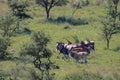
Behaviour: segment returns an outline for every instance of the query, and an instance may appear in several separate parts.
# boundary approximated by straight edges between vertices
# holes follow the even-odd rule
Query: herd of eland
[[[64,56],[64,60],[65,59],[69,58],[70,55],[78,64],[79,59],[82,58],[85,64],[86,62],[87,64],[87,56],[92,52],[90,51],[94,51],[95,54],[95,45],[94,41],[84,40],[86,41],[81,41],[81,42],[77,44],[72,44],[69,40],[67,44],[66,44],[62,42],[57,42],[56,48],[57,52],[58,50],[60,55],[61,52]]]

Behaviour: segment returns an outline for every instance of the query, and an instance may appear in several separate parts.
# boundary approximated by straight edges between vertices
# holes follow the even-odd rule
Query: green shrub
[[[23,27],[23,33],[27,34],[31,34],[32,32],[30,29],[25,27],[24,29]]]
[[[0,75],[0,80],[5,80],[5,78],[1,76]]]
[[[9,47],[10,45],[10,40],[8,38],[4,38],[0,36],[0,59],[2,59],[2,60],[7,58],[8,53],[7,52],[8,45]]]
[[[31,55],[32,53],[33,56],[37,54],[35,54],[36,50],[35,45],[33,44],[31,43],[33,42],[26,44],[25,43],[21,49],[20,54],[20,56]]]
[[[15,16],[21,19],[24,18],[32,18],[30,15],[26,14],[27,8],[30,4],[28,1],[29,0],[8,0],[8,4],[12,11],[14,15]]]
[[[14,15],[10,12],[5,14],[1,16],[0,17],[0,29],[3,31],[2,34],[4,37],[10,37],[15,35],[19,29],[19,21],[17,17],[13,16]]]
[[[21,57],[23,55],[27,55],[25,54],[29,55],[36,56],[38,52],[43,51],[44,48],[45,50],[45,46],[46,47],[48,42],[50,41],[49,37],[48,37],[42,32],[36,32],[38,33],[34,33],[31,38],[31,42],[27,44],[24,44],[20,52]]]
[[[47,48],[47,45],[50,40],[49,37],[48,37],[43,33],[45,32],[36,32],[32,35],[31,39],[32,37],[32,39],[31,43],[27,44],[26,46],[26,43],[23,47],[23,49],[22,49],[20,54],[23,55],[32,55],[30,56],[34,57],[33,63],[36,68],[38,68],[41,73],[41,76],[39,77],[35,75],[32,77],[41,78],[38,80],[44,80],[42,79],[48,80],[52,80],[54,77],[55,76],[51,73],[50,72],[51,68],[54,68],[55,67],[54,63],[50,60],[50,58],[52,55],[52,54],[51,50]]]

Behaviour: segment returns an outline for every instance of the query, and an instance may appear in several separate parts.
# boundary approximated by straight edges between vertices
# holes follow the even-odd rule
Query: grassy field
[[[70,24],[66,22],[63,23],[51,22],[45,20],[45,14],[44,9],[38,6],[34,5],[28,8],[31,11],[28,11],[28,15],[29,13],[33,18],[34,19],[29,19],[24,21],[28,24],[23,26],[28,28],[33,32],[41,31],[45,32],[45,34],[51,37],[51,42],[50,42],[48,47],[50,48],[53,54],[52,58],[51,58],[53,62],[60,66],[60,69],[52,70],[51,71],[55,73],[56,73],[55,78],[54,80],[64,80],[64,77],[77,73],[77,74],[81,74],[85,72],[89,73],[100,74],[106,80],[120,80],[120,49],[117,51],[115,50],[119,47],[120,47],[120,34],[115,35],[112,39],[110,45],[110,49],[108,50],[105,49],[106,45],[105,41],[102,36],[102,32],[101,30],[103,25],[102,25],[100,21],[102,20],[101,17],[105,15],[105,13],[106,9],[101,5],[102,6],[95,5],[97,0],[91,0],[91,4],[88,6],[84,7],[76,12],[74,16],[75,19],[79,18],[88,21],[88,24],[82,25],[77,25],[75,26]],[[14,77],[17,77],[17,80],[33,80],[31,74],[32,76],[32,71],[36,71],[36,73],[39,73],[32,63],[32,58],[29,56],[24,57],[20,57],[19,52],[24,44],[27,43],[29,43],[31,38],[31,34],[20,34],[14,37],[11,37],[12,43],[12,44],[8,49],[8,50],[13,49],[15,49],[15,53],[13,55],[14,57],[18,57],[19,59],[14,60],[10,61],[0,61],[0,74],[2,75]],[[86,64],[76,64],[71,57],[70,61],[64,61],[62,58],[63,55],[59,55],[62,57],[58,59],[57,57],[56,48],[56,42],[58,41],[62,41],[65,43],[67,43],[66,38],[74,43],[75,43],[75,41],[73,37],[78,37],[79,40],[83,40],[88,39],[95,41],[95,47],[96,51],[94,55],[94,53],[91,53],[88,57],[88,63]],[[66,17],[66,18],[71,16],[72,10],[70,6],[68,4],[67,6],[59,7],[54,7],[51,12],[50,14],[52,18],[56,19],[58,17]],[[3,8],[0,7],[0,15],[1,14],[3,14],[2,11],[3,13],[2,9],[7,8],[6,6]],[[69,26],[69,28],[67,29],[63,29],[67,26]],[[2,5],[4,4],[0,3],[0,6]],[[119,12],[120,10],[120,5],[119,7]],[[99,79],[102,80],[104,79]]]

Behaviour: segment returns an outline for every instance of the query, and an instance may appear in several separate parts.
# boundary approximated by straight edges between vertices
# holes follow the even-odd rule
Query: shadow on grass
[[[79,19],[81,18],[76,19],[68,17],[60,16],[62,17],[55,18],[57,19],[52,18],[48,19],[49,22],[56,23],[70,23],[68,24],[76,26],[79,25],[85,25],[89,23],[84,19]]]
[[[113,50],[116,52],[120,52],[120,46],[118,46]]]
[[[23,28],[23,33],[26,34],[31,34],[33,32],[28,28]]]
[[[117,48],[111,48],[113,49],[109,48],[111,49],[104,48],[104,50],[112,51],[116,52],[120,52],[120,46],[115,47]]]

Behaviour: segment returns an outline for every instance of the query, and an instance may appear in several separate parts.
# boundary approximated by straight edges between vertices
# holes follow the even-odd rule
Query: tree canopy
[[[113,35],[120,33],[120,29],[119,18],[119,13],[117,7],[118,9],[118,6],[119,0],[110,0],[112,1],[108,1],[108,5],[110,5],[106,8],[108,9],[107,16],[106,16],[104,21],[102,21],[103,26],[104,24],[103,31],[104,37],[106,41],[108,50],[109,48],[109,44],[111,39]]]
[[[7,37],[5,36],[9,37],[15,35],[15,34],[17,31],[19,27],[18,22],[18,18],[14,16],[13,15],[10,11],[9,13],[7,13],[1,16],[0,19],[0,29],[3,30],[3,34],[2,32],[3,37]]]
[[[40,5],[45,8],[46,14],[47,14],[46,18],[49,19],[50,10],[55,6],[59,6],[66,5],[68,1],[69,0],[36,0],[36,3]]]
[[[26,13],[27,8],[29,5],[28,0],[8,0],[8,4],[10,7],[14,15],[20,18],[20,19],[23,18],[29,18],[31,17],[27,14]]]

